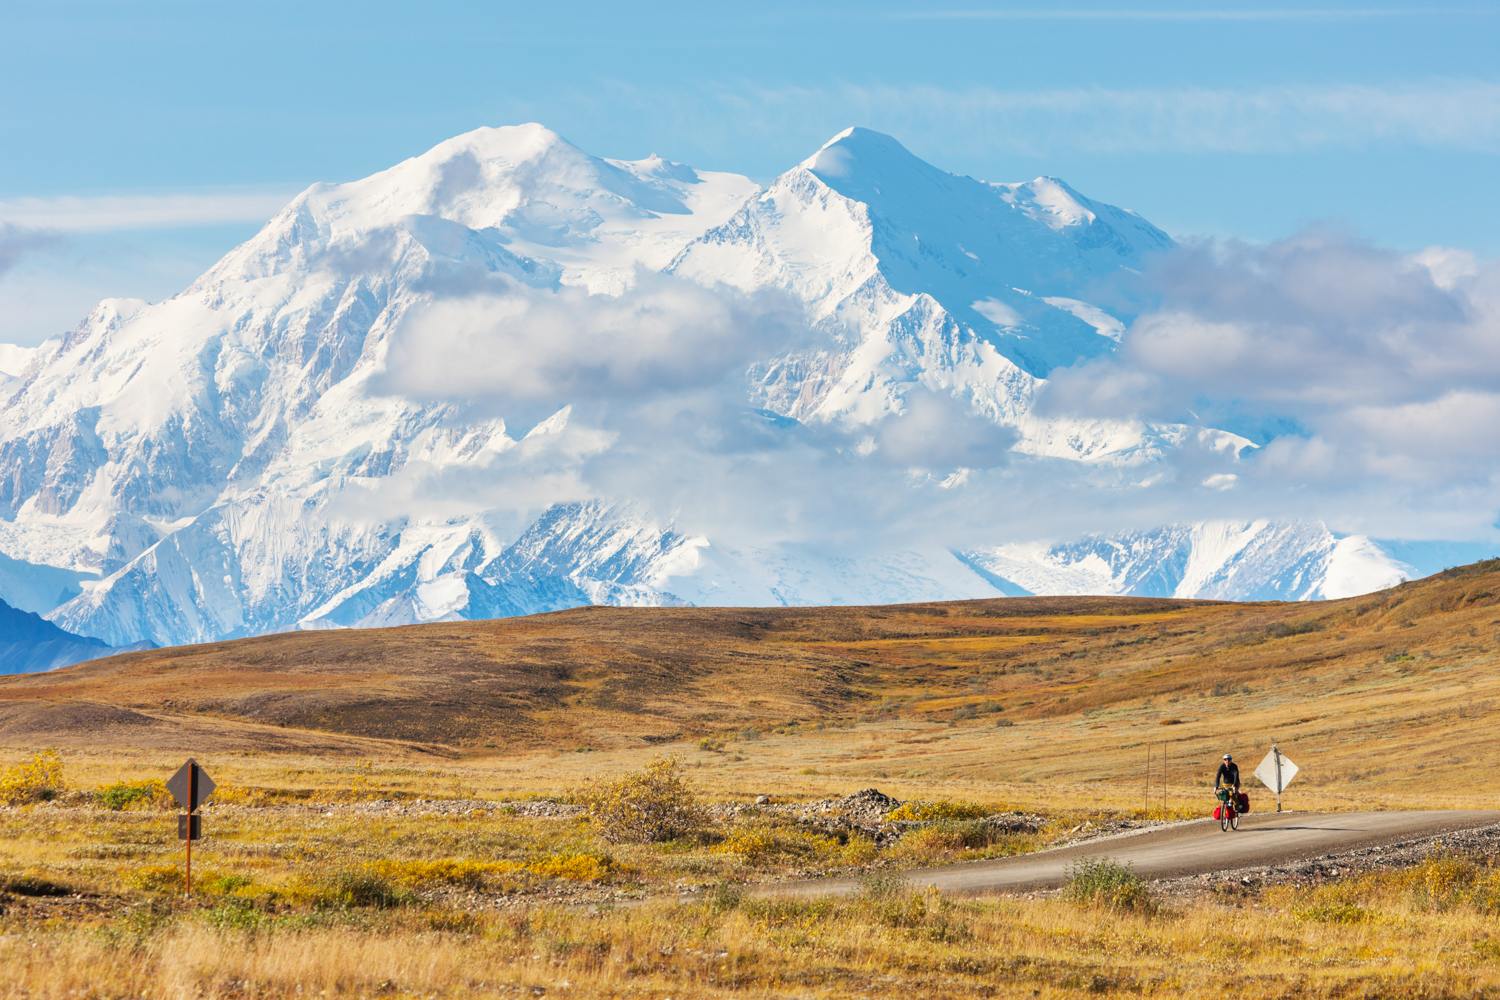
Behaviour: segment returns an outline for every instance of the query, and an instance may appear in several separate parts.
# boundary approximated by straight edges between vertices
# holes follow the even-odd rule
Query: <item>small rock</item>
[[[758,795],[755,800],[755,804],[760,805],[767,805],[771,802],[769,795]]]

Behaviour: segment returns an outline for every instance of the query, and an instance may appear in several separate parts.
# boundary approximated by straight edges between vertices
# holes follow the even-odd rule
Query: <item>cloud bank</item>
[[[1396,254],[1332,229],[1313,229],[1269,245],[1222,242],[1189,245],[1164,258],[1145,280],[1159,304],[1134,321],[1118,355],[1054,373],[1038,404],[1043,413],[1181,420],[1238,430],[1265,446],[1243,455],[1237,481],[1261,501],[1285,507],[1290,490],[1304,507],[1342,508],[1344,518],[1375,521],[1388,536],[1460,529],[1467,535],[1493,525],[1500,502],[1500,436],[1492,432],[1500,413],[1500,266],[1451,249],[1433,248],[1414,255]]]
[[[1055,539],[1204,519],[1322,519],[1338,530],[1390,538],[1493,539],[1500,495],[1500,267],[1450,249],[1399,255],[1335,229],[1317,228],[1269,245],[1209,241],[1183,246],[1119,293],[1145,305],[1114,356],[1056,371],[1037,402],[1046,417],[1188,425],[1182,444],[1143,464],[1097,465],[1017,455],[1013,430],[990,423],[949,393],[905,382],[900,411],[872,424],[800,423],[753,408],[747,370],[789,350],[841,350],[785,298],[704,287],[670,276],[641,273],[635,288],[621,296],[525,287],[506,280],[443,289],[407,317],[393,341],[384,390],[427,400],[446,400],[505,417],[517,438],[541,418],[567,407],[493,462],[424,481],[418,469],[388,488],[461,506],[538,510],[550,503],[599,497],[639,500],[687,531],[746,548],[784,542],[843,552]],[[1196,438],[1192,427],[1235,430],[1258,445],[1236,453]]]

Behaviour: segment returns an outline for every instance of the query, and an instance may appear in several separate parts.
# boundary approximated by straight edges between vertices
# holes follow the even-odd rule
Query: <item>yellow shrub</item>
[[[718,852],[733,854],[752,864],[760,864],[783,858],[804,858],[831,855],[841,848],[837,840],[794,829],[761,827],[737,829],[715,848]]]
[[[212,798],[213,803],[224,805],[232,804],[237,805],[263,805],[266,797],[264,790],[225,782],[218,784]]]
[[[184,887],[185,867],[181,864],[157,864],[140,866],[130,871],[126,878],[126,883],[135,888],[149,891],[182,893]],[[199,871],[195,880],[201,882],[204,876],[213,877],[213,873]]]
[[[1482,913],[1500,911],[1500,868],[1461,856],[1433,855],[1424,860],[1422,864],[1400,873],[1395,884],[1408,893],[1414,905],[1424,909],[1446,910],[1460,905],[1468,905]]]
[[[487,862],[470,860],[441,859],[437,860],[383,860],[365,864],[368,870],[403,885],[414,888],[435,884],[461,885],[470,888],[481,888],[491,876],[517,871],[522,866],[508,861]]]
[[[928,821],[977,819],[990,815],[994,810],[976,803],[941,802],[907,802],[889,813],[887,817],[887,821]]]
[[[961,832],[948,826],[912,830],[904,834],[892,849],[896,856],[920,862],[934,862],[951,859],[965,849],[964,839]]]
[[[30,761],[13,766],[0,773],[0,800],[12,805],[16,805],[49,800],[56,797],[64,788],[63,768],[60,756],[54,748],[35,752]]]
[[[581,882],[609,882],[616,873],[614,862],[608,855],[600,856],[584,853],[565,853],[549,856],[529,865],[528,869],[535,875],[546,878],[555,878]]]
[[[584,786],[578,795],[604,838],[612,842],[650,843],[672,840],[685,835],[704,823],[693,791],[681,774],[682,763],[676,759],[654,758],[641,771],[631,772],[614,779],[601,779]]]

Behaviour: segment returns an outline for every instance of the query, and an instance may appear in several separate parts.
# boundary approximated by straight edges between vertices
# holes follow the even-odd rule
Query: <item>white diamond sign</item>
[[[1298,771],[1298,767],[1284,754],[1274,748],[1255,769],[1254,774],[1264,785],[1279,795],[1291,781]]]

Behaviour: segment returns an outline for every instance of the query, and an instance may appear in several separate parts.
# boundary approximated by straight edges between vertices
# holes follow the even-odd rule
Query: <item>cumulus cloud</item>
[[[1475,537],[1489,531],[1500,503],[1500,445],[1492,433],[1500,407],[1500,269],[1458,251],[1395,254],[1336,230],[1314,229],[1275,244],[1199,243],[1167,256],[1128,293],[1148,305],[1126,333],[1116,356],[1056,371],[1037,403],[1047,416],[1190,425],[1186,435],[1162,429],[1169,446],[1124,464],[1093,464],[1015,454],[1013,432],[976,414],[952,392],[911,382],[893,386],[894,412],[872,422],[800,422],[757,409],[747,373],[788,352],[845,350],[785,298],[705,287],[669,276],[642,273],[624,295],[591,295],[577,288],[529,287],[512,278],[461,272],[429,280],[430,301],[408,313],[393,339],[384,389],[503,417],[518,440],[533,422],[569,406],[514,448],[477,464],[427,472],[414,466],[381,489],[462,508],[537,511],[550,503],[599,497],[637,501],[685,531],[731,545],[814,544],[829,552],[992,544],[1219,518],[1322,518],[1338,530],[1388,537]],[[1241,432],[1260,446],[1237,451],[1197,426]]]
[[[643,272],[624,295],[591,294],[580,287],[534,288],[497,278],[481,289],[441,289],[432,301],[408,312],[396,337],[385,384],[390,391],[417,398],[489,399],[502,403],[563,405],[638,399],[681,392],[716,383],[756,362],[804,344],[808,328],[801,310],[787,298],[773,293],[744,294],[728,289],[713,289],[672,276]]]
[[[938,393],[916,386],[906,392],[902,412],[884,417],[876,427],[870,441],[874,453],[902,467],[947,470],[962,468],[989,469],[1006,463],[1017,437],[1014,431],[982,417],[949,393]]]
[[[1047,415],[1102,415],[1205,424],[1240,431],[1265,447],[1242,455],[1235,483],[1264,505],[1269,491],[1299,490],[1296,503],[1377,518],[1382,505],[1416,528],[1424,506],[1435,511],[1450,502],[1466,509],[1469,527],[1494,520],[1500,459],[1500,437],[1492,432],[1500,413],[1500,265],[1478,261],[1467,253],[1440,248],[1404,256],[1332,229],[1314,229],[1267,246],[1228,242],[1191,244],[1164,258],[1145,280],[1159,301],[1130,326],[1118,355],[1055,372],[1038,405]]]

